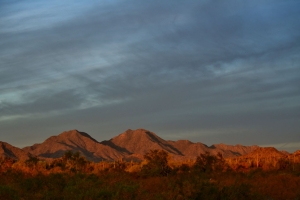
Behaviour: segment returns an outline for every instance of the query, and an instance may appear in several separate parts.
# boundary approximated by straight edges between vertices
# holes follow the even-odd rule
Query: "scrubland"
[[[177,161],[172,159],[164,150],[152,150],[144,155],[144,161],[138,162],[120,160],[112,162],[104,161],[97,163],[88,161],[78,153],[68,152],[61,158],[45,161],[32,157],[25,161],[17,161],[7,158],[0,160],[0,199],[47,199],[51,200],[60,199],[84,200],[97,199],[191,199],[234,199],[238,200],[245,199],[300,199],[300,163],[298,157],[279,159],[252,160],[246,159],[224,160],[221,154],[215,156],[208,153],[199,155],[196,160]]]

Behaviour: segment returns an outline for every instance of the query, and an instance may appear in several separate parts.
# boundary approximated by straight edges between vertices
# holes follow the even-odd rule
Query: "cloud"
[[[2,116],[5,120],[5,116],[13,115],[19,116],[23,116],[21,115],[28,116],[37,114],[44,115],[48,115],[52,112],[63,112],[70,109],[75,109],[81,106],[82,100],[84,97],[72,90],[67,91],[65,90],[61,92],[55,93],[48,91],[44,91],[39,94],[34,93],[30,95],[23,94],[22,99],[23,103],[14,103],[2,101],[0,105],[2,105],[1,110],[0,120]]]
[[[90,124],[90,131],[105,126],[105,130],[116,131],[115,126],[124,127],[143,125],[171,135],[167,130],[180,130],[182,134],[197,133],[199,140],[201,135],[211,135],[210,142],[217,136],[226,140],[225,135],[245,130],[256,137],[258,132],[264,132],[268,135],[277,134],[289,125],[294,127],[289,132],[292,139],[299,127],[294,125],[300,118],[294,113],[299,111],[300,94],[299,85],[300,16],[297,9],[299,5],[298,1],[275,2],[261,1],[247,1],[242,3],[237,1],[186,1],[182,2],[166,1],[103,1],[77,2],[71,5],[60,1],[46,2],[6,2],[0,1],[0,111],[1,119],[12,120],[21,117],[34,120],[42,116],[51,123],[66,118],[69,124],[78,124],[82,118],[76,117],[83,115],[86,123]],[[282,115],[291,122],[276,116]]]

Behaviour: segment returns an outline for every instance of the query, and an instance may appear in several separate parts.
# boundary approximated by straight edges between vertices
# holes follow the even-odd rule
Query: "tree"
[[[11,168],[12,166],[12,165],[17,161],[10,157],[3,157],[5,158],[0,158],[0,171],[6,171],[6,170]]]
[[[212,155],[208,152],[203,153],[205,154],[199,154],[201,155],[197,157],[194,167],[197,169],[200,169],[200,171],[207,172],[208,172],[215,170],[221,170],[224,168],[225,162],[225,161],[221,153],[219,152],[217,155],[217,156]]]
[[[168,158],[169,156],[167,152],[163,150],[154,149],[156,150],[151,150],[144,155],[144,159],[146,160],[147,164],[145,164],[142,168],[142,174],[146,175],[155,176],[159,176],[159,175],[163,176],[167,176],[171,171],[171,169],[168,164]]]
[[[86,157],[80,156],[80,152],[76,152],[74,153],[71,151],[66,151],[62,159],[66,166],[69,166],[70,170],[73,172],[81,171],[85,169],[88,163],[88,161],[84,158]]]
[[[62,161],[68,162],[66,161],[72,160],[73,154],[73,152],[69,150],[70,151],[66,151],[64,154],[62,159],[64,160]]]
[[[26,165],[31,168],[36,166],[39,161],[39,159],[35,156],[31,156],[33,155],[29,154],[29,157],[25,162]]]

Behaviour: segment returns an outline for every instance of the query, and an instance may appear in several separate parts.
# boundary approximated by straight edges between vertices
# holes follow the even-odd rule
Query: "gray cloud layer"
[[[16,145],[25,145],[40,141],[53,134],[75,128],[86,131],[99,140],[107,139],[129,128],[147,128],[167,139],[185,138],[210,144],[217,142],[251,144],[282,144],[299,142],[300,118],[300,15],[297,9],[300,5],[298,1],[175,1],[128,1],[78,2],[68,5],[61,2],[33,1],[0,1],[0,123],[4,140]],[[25,131],[27,135],[27,141],[18,140]],[[295,150],[285,145],[284,149]]]

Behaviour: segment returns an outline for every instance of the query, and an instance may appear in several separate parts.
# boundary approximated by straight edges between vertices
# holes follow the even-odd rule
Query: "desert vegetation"
[[[111,161],[91,162],[77,152],[68,151],[60,158],[44,160],[31,156],[26,161],[16,161],[10,158],[0,158],[0,199],[88,199],[212,199],[300,199],[300,154],[293,154],[278,158],[274,156],[264,157],[257,152],[256,156],[240,157],[233,159],[224,159],[222,154],[212,155],[208,152],[201,154],[194,160],[190,159],[178,161],[173,159],[168,153],[163,150],[154,149],[146,153],[142,162],[136,162],[122,159]]]

